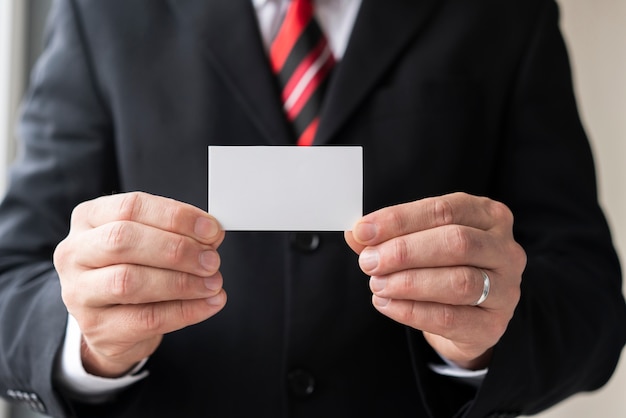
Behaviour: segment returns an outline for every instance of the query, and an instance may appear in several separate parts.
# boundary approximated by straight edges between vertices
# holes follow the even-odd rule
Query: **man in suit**
[[[34,74],[19,130],[22,145],[0,213],[0,393],[57,417],[354,416],[512,416],[535,413],[577,392],[599,388],[610,377],[626,338],[626,318],[619,265],[597,197],[591,152],[577,114],[556,6],[552,0],[317,1],[316,13],[337,62],[329,81],[313,145],[362,145],[364,156],[364,216],[349,233],[224,233],[217,220],[202,210],[206,200],[206,145],[291,145],[295,140],[267,54],[289,2],[266,0],[130,0],[118,1],[58,0],[53,8],[47,47]]]

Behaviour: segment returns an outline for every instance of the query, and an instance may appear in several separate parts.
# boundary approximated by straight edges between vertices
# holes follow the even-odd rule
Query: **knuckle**
[[[462,269],[457,269],[457,273],[451,275],[451,286],[453,295],[460,299],[464,299],[470,297],[472,297],[477,290],[477,284],[470,269],[466,268],[460,268]]]
[[[387,227],[392,231],[404,231],[405,229],[407,220],[406,220],[401,211],[395,210],[385,210],[382,212],[382,218],[380,222],[381,225],[385,225],[385,229]]]
[[[76,286],[71,282],[61,281],[61,297],[63,302],[68,309],[69,310],[76,306],[79,306],[81,303],[80,292],[77,292]]]
[[[522,246],[515,242],[514,241],[512,251],[514,260],[517,260],[518,271],[520,275],[525,269],[527,262],[527,255],[525,251]]]
[[[393,242],[393,255],[394,261],[400,265],[405,265],[409,257],[410,252],[408,243],[404,237],[398,237]]]
[[[128,248],[132,239],[133,233],[131,225],[127,222],[123,221],[116,221],[108,224],[103,229],[103,240],[105,245],[108,250],[115,253],[123,251]]]
[[[513,226],[513,215],[510,209],[503,203],[498,201],[492,200],[488,200],[488,205],[487,210],[491,217],[497,220],[501,223],[508,226]]]
[[[74,281],[66,287],[67,294],[64,290],[64,300],[68,300],[66,304],[74,308],[82,308],[90,306],[93,298],[88,292],[84,291],[85,289],[80,286],[77,282],[78,281]]]
[[[118,212],[119,214],[119,219],[131,221],[137,219],[138,214],[141,210],[143,201],[143,192],[132,192],[121,195]]]
[[[408,307],[405,306],[397,312],[397,318],[398,322],[405,324],[412,324],[415,318],[417,318],[419,314],[418,309],[418,303],[410,303]]]
[[[164,257],[167,262],[172,265],[179,263],[183,258],[185,253],[184,249],[185,245],[185,238],[182,236],[176,236],[168,240],[166,244]]]
[[[440,309],[437,310],[437,314],[435,319],[435,323],[447,333],[453,329],[455,325],[456,319],[456,315],[455,311],[453,307],[448,305],[440,305]]]
[[[444,198],[433,199],[432,212],[432,216],[435,225],[439,226],[452,224],[454,219],[453,210],[453,206],[449,200]]]
[[[168,216],[169,228],[170,231],[175,231],[179,229],[181,221],[184,215],[184,208],[180,205],[176,205],[169,207],[168,212],[169,212]]]
[[[93,206],[93,201],[86,201],[80,203],[72,210],[70,219],[72,223],[88,218]]]
[[[58,273],[60,286],[61,286],[61,295],[63,302],[68,309],[73,307],[84,306],[87,300],[84,292],[81,292],[78,283],[79,278],[77,279],[75,274],[72,273],[64,274],[62,269],[58,268],[55,261],[55,267]]]
[[[162,328],[163,324],[163,316],[158,308],[158,305],[153,304],[149,304],[142,307],[139,312],[139,320],[145,330],[151,333],[157,333]]]
[[[184,295],[187,290],[189,282],[189,274],[182,272],[175,272],[172,278],[167,282],[170,288],[170,292],[174,295]]]
[[[193,304],[189,303],[185,303],[185,301],[178,301],[178,305],[177,308],[180,319],[184,325],[189,324],[196,322],[196,313],[193,308]]]
[[[103,230],[103,237],[105,244],[108,248],[116,248],[120,243],[124,241],[124,236],[128,228],[121,222],[114,222],[107,225]]]
[[[452,225],[446,229],[446,232],[444,236],[445,244],[447,251],[451,254],[458,254],[463,255],[468,253],[471,248],[472,244],[467,229],[459,225]]]
[[[112,295],[117,300],[125,300],[132,292],[132,278],[130,266],[124,265],[118,265],[113,270],[110,278],[108,281],[108,293]]]
[[[53,254],[53,263],[56,270],[61,272],[64,268],[70,257],[71,252],[69,249],[68,239],[66,238],[60,242],[56,247]]]
[[[415,282],[411,273],[407,270],[403,270],[403,271],[399,273],[399,278],[398,282],[400,287],[399,292],[403,294],[410,294],[415,286]]]

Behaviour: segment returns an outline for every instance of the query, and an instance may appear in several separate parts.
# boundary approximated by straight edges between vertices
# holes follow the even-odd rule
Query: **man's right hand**
[[[94,375],[105,377],[115,377],[123,375],[137,363],[154,352],[165,334],[205,320],[220,311],[226,303],[226,294],[222,287],[223,282],[219,269],[220,261],[217,250],[225,235],[214,218],[196,207],[169,199],[143,193],[127,193],[100,198],[80,204],[73,210],[69,235],[57,246],[54,255],[54,263],[60,278],[63,299],[69,312],[77,320],[83,335],[81,355],[85,370]]]

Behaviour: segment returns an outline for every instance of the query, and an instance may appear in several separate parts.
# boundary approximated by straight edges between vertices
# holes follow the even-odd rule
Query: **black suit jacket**
[[[605,221],[597,203],[593,164],[589,146],[577,114],[565,50],[557,25],[557,8],[552,0],[364,0],[345,55],[333,74],[314,145],[363,145],[365,211],[457,190],[503,200],[515,214],[515,235],[529,255],[519,306],[502,340],[497,344],[489,372],[478,391],[428,371],[427,362],[437,360],[417,330],[408,329],[380,315],[371,306],[367,281],[340,233],[229,233],[221,248],[222,270],[229,301],[223,312],[201,324],[167,335],[146,366],[151,375],[102,406],[88,406],[64,393],[53,381],[53,364],[64,334],[66,314],[51,257],[54,247],[67,234],[70,212],[79,202],[115,192],[140,190],[207,207],[206,145],[286,145],[294,142],[280,107],[278,89],[268,67],[250,0],[57,0],[52,12],[47,48],[34,72],[19,131],[21,145],[8,193],[0,209],[0,394],[7,397],[36,396],[35,405],[58,417],[191,417],[450,416],[485,417],[537,412],[578,391],[597,389],[610,377],[624,342],[626,318],[618,264]]]

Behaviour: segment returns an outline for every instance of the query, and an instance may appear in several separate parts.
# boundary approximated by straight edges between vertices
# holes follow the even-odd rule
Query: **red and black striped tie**
[[[288,118],[295,130],[298,145],[307,146],[313,143],[319,120],[319,112],[321,107],[324,91],[328,82],[330,72],[335,63],[335,60],[324,35],[314,17],[311,0],[292,0],[280,29],[272,44],[270,51],[270,59],[273,71],[277,75],[282,91],[283,108]]]

